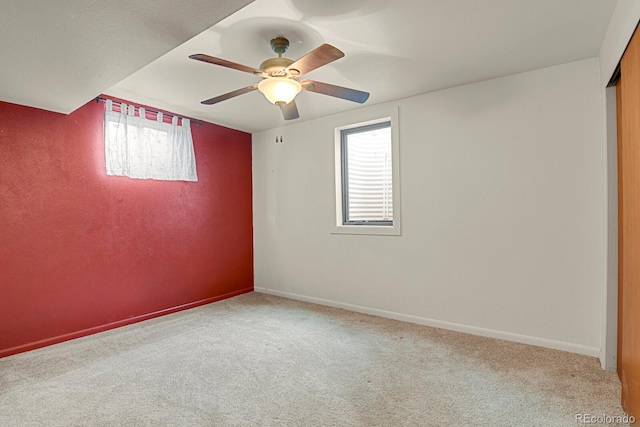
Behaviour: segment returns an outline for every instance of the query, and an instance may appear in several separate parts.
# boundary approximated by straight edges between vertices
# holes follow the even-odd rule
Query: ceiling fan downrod
[[[290,45],[289,40],[281,36],[278,36],[270,41],[270,43],[271,49],[281,57],[286,52]]]

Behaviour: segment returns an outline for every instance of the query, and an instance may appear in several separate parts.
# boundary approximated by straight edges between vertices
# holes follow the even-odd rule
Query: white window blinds
[[[138,108],[138,116],[135,115],[135,107],[120,103],[120,112],[113,111],[113,101],[107,100],[106,105],[104,129],[106,171],[108,175],[117,175],[143,179],[197,181],[195,157],[189,119],[182,118],[179,126],[177,117],[172,117],[172,123],[164,123],[162,113],[157,113],[157,120],[145,119],[145,108]]]
[[[392,158],[391,125],[387,122],[342,131],[343,178],[343,218],[345,224],[368,224],[393,225]]]

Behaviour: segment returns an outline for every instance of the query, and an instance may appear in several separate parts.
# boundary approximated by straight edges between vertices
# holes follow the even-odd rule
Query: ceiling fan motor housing
[[[282,56],[287,50],[290,44],[288,39],[281,36],[278,36],[270,41],[271,50],[278,54],[278,58],[271,58],[262,62],[259,69],[267,73],[272,77],[296,77],[300,74],[298,70],[290,69],[288,73],[285,69],[295,61],[287,58],[283,58]]]
[[[268,59],[262,62],[259,69],[273,76],[287,76],[285,69],[295,61],[287,58],[280,57]]]

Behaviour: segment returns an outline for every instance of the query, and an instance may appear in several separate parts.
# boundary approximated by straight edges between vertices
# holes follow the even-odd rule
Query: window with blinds
[[[393,226],[392,144],[391,121],[379,123],[341,130],[342,190],[342,216],[344,225],[366,225]]]

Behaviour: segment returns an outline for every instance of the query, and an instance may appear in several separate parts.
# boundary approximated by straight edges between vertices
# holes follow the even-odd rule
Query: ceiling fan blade
[[[244,94],[250,92],[257,89],[258,85],[254,84],[222,95],[200,102],[206,105],[210,105]]]
[[[302,75],[322,66],[330,63],[344,56],[343,52],[331,45],[327,44],[323,44],[296,61],[287,67],[287,71],[295,70],[299,71],[299,75]]]
[[[306,79],[299,82],[303,89],[310,91],[327,95],[359,103],[364,103],[369,97],[370,93],[325,83]]]
[[[261,75],[264,73],[258,69],[233,62],[203,54],[195,54],[188,57],[191,59],[198,60],[204,62],[226,67],[253,74]]]
[[[299,113],[294,99],[289,103],[281,106],[281,109],[285,120],[291,120],[299,118]]]

